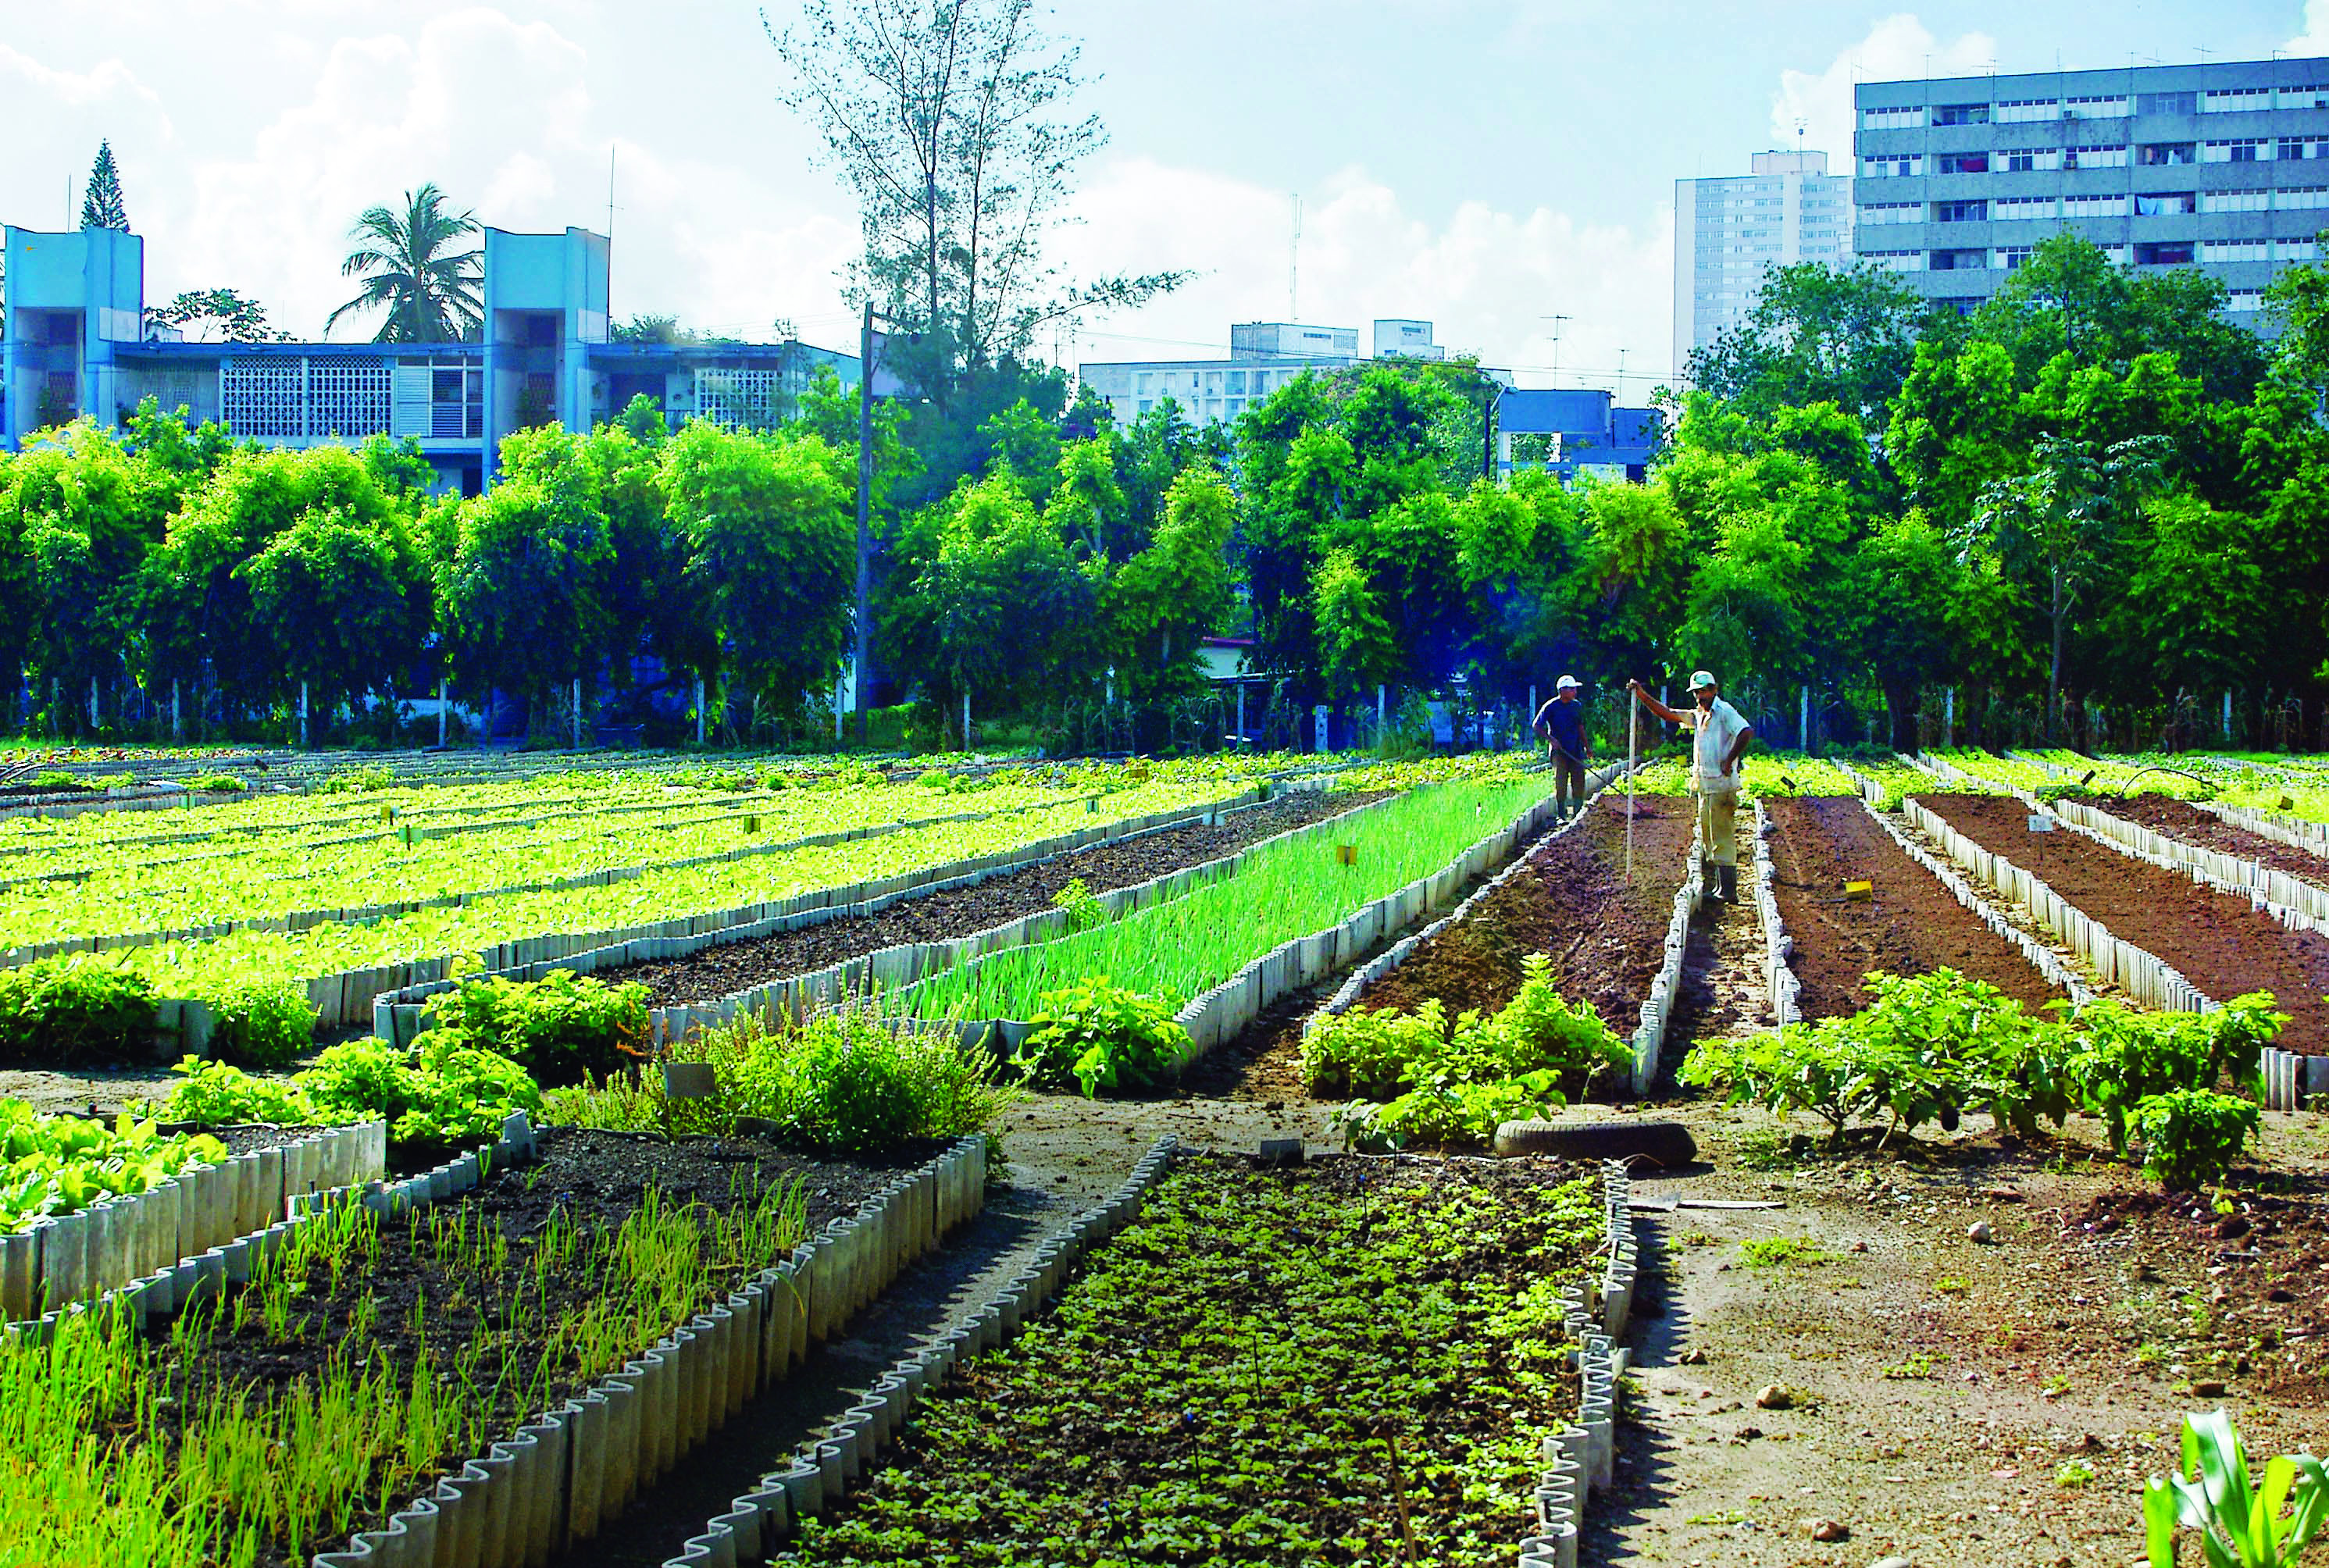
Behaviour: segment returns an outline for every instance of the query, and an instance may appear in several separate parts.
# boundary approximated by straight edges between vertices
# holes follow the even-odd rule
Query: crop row
[[[1249,961],[1287,942],[1335,925],[1357,907],[1436,870],[1550,791],[1550,775],[1513,780],[1455,783],[1422,789],[1323,832],[1308,832],[1266,843],[1248,855],[1233,876],[1196,887],[1183,897],[1034,945],[1007,950],[914,987],[910,1006],[924,1018],[1031,1019],[1050,994],[1095,977],[1159,1000],[1174,1010],[1230,977]]]

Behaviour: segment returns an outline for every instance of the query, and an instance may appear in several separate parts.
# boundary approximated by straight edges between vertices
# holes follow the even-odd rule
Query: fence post
[[[1240,681],[1236,686],[1236,730],[1235,749],[1241,752],[1244,745],[1246,724],[1246,687]]]
[[[1810,728],[1811,711],[1808,685],[1799,686],[1798,745],[1808,755],[1812,749]]]
[[[180,681],[173,677],[171,690],[171,716],[172,736],[174,743],[181,741],[183,734]]]
[[[582,702],[581,683],[579,676],[573,680],[571,689],[572,709],[572,748],[578,751],[582,748],[581,732],[582,728]]]
[[[1943,738],[1943,749],[1954,748],[1955,687],[1945,688]]]
[[[1374,743],[1379,748],[1383,743],[1386,706],[1386,690],[1384,684],[1379,683],[1377,690],[1376,718]]]
[[[971,695],[966,689],[962,695],[962,714],[961,718],[963,750],[966,753],[970,752]]]
[[[695,732],[695,741],[700,749],[705,743],[705,684],[700,674],[694,681],[694,702],[696,720]]]
[[[440,749],[446,746],[448,737],[448,683],[447,678],[441,675],[438,683],[438,745]]]
[[[2229,689],[2222,693],[2221,719],[2221,728],[2222,737],[2227,742],[2230,741],[2232,731],[2231,720],[2232,713],[2232,695]]]
[[[300,688],[299,709],[299,723],[300,743],[304,749],[310,746],[309,709],[309,683],[303,680]],[[92,695],[92,707],[95,702]]]

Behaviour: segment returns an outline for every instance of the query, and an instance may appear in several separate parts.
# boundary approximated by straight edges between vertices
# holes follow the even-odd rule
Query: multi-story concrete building
[[[1856,89],[1855,254],[1897,272],[1921,296],[1964,311],[1991,296],[2042,239],[2067,230],[2092,239],[2115,261],[2138,268],[2193,266],[2227,285],[2232,318],[2254,324],[2269,278],[2288,263],[2318,258],[2315,234],[2329,224],[2329,59],[2289,59],[1859,84]]]
[[[1246,408],[1306,371],[1348,368],[1362,361],[1359,329],[1282,323],[1246,323],[1231,326],[1229,359],[1080,363],[1078,380],[1108,400],[1119,424],[1128,424],[1170,397],[1195,424],[1234,421]],[[1372,323],[1373,358],[1444,361],[1447,350],[1434,342],[1432,322],[1386,318]],[[1486,373],[1510,384],[1509,372],[1492,371]]]
[[[1825,151],[1773,151],[1753,154],[1749,175],[1676,180],[1673,313],[1673,370],[1677,386],[1684,380],[1690,352],[1707,345],[1747,316],[1768,268],[1802,262],[1844,266],[1853,248],[1850,177],[1828,174]]]
[[[608,239],[580,229],[538,234],[486,229],[481,296],[486,323],[479,341],[420,344],[184,342],[146,323],[141,237],[108,229],[48,233],[6,227],[0,292],[0,439],[13,448],[32,432],[84,414],[118,424],[146,396],[267,445],[309,446],[382,435],[416,439],[447,486],[474,494],[490,482],[501,440],[514,430],[552,419],[578,429],[611,418],[643,392],[675,424],[695,415],[755,427],[782,418],[819,367],[830,366],[846,385],[857,382],[857,358],[795,343],[661,344],[609,340]]]

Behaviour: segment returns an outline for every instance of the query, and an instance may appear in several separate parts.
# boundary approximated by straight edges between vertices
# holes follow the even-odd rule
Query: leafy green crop
[[[597,979],[558,968],[534,982],[493,977],[469,981],[429,998],[424,1012],[433,1029],[469,1046],[515,1060],[545,1087],[578,1083],[585,1073],[603,1074],[646,1057],[649,1023],[646,986],[636,982],[610,986]]]
[[[1173,1008],[1154,996],[1111,985],[1107,975],[1089,976],[1070,988],[1043,993],[1040,1007],[1029,1019],[1031,1030],[1013,1062],[1028,1084],[1052,1087],[1074,1079],[1088,1098],[1104,1092],[1120,1093],[1157,1087],[1176,1075],[1188,1056],[1191,1038],[1174,1019]]]
[[[2143,1508],[2150,1568],[2175,1568],[2178,1527],[2199,1533],[2207,1568],[2294,1568],[2329,1518],[2329,1474],[2320,1460],[2308,1454],[2277,1457],[2267,1463],[2260,1487],[2251,1485],[2240,1439],[2228,1414],[2221,1411],[2183,1419],[2181,1474],[2152,1478],[2146,1483]]]
[[[158,1110],[165,1119],[209,1125],[244,1122],[330,1125],[377,1119],[388,1121],[391,1141],[424,1150],[469,1148],[494,1139],[512,1112],[542,1110],[542,1093],[518,1063],[468,1045],[452,1030],[425,1032],[412,1050],[400,1050],[373,1039],[351,1041],[325,1050],[312,1067],[287,1080],[253,1077],[232,1066],[186,1057],[174,1070],[184,1077]]]
[[[153,1122],[137,1120],[125,1113],[110,1123],[68,1115],[44,1115],[24,1101],[0,1098],[0,1235],[22,1230],[43,1216],[73,1213],[103,1197],[138,1194],[160,1185],[192,1165],[222,1160],[226,1150],[216,1140],[201,1134],[163,1137]]]
[[[0,971],[0,1066],[71,1067],[93,1062],[145,1059],[153,1054],[157,1009],[153,982],[111,956],[74,953]]]
[[[2223,1181],[2259,1129],[2259,1107],[2252,1101],[2202,1089],[2182,1089],[2145,1097],[2136,1104],[2132,1120],[2135,1133],[2144,1149],[2144,1171],[2170,1190],[2187,1191]]]

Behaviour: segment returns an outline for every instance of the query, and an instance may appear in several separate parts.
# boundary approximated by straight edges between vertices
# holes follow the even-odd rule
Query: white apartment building
[[[1080,363],[1078,380],[1108,399],[1119,425],[1127,425],[1170,398],[1193,424],[1232,422],[1252,405],[1306,371],[1343,369],[1363,361],[1359,328],[1259,322],[1232,324],[1229,359]],[[1447,350],[1434,342],[1433,324],[1429,321],[1385,318],[1372,323],[1373,358],[1445,359]],[[1492,371],[1499,380],[1509,380],[1508,372]]]
[[[1825,151],[1773,151],[1753,154],[1749,175],[1675,181],[1675,239],[1673,308],[1673,371],[1677,387],[1683,383],[1690,352],[1745,319],[1769,268],[1805,261],[1843,268],[1853,260],[1852,183],[1849,175],[1829,175]]]

